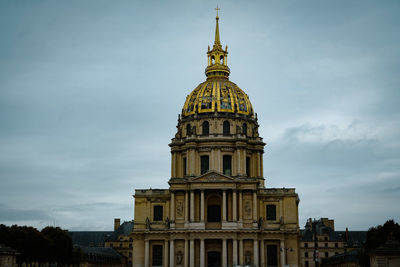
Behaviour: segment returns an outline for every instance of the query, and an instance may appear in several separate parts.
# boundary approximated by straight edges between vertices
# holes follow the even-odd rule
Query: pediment
[[[201,182],[212,183],[235,182],[236,180],[236,179],[213,171],[211,172],[209,172],[197,177],[195,177],[191,179],[191,182]]]

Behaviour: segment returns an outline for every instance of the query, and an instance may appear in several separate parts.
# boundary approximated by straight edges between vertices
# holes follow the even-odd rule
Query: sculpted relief
[[[252,214],[251,213],[252,211],[251,206],[251,202],[248,200],[245,201],[244,209],[244,213],[245,217],[250,218]]]
[[[184,205],[183,201],[178,201],[177,203],[176,210],[177,218],[183,218],[184,214]]]

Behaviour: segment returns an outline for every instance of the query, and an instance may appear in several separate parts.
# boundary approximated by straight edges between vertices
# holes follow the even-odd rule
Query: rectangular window
[[[158,206],[154,206],[154,213],[153,220],[156,221],[162,221],[163,219],[163,206],[156,205]]]
[[[328,247],[328,243],[325,243],[325,247]]]
[[[308,258],[308,252],[305,252],[305,258]]]
[[[223,158],[223,174],[226,175],[230,176],[231,175],[232,161],[232,157],[229,155],[224,155]]]
[[[325,252],[325,258],[328,258],[329,256],[329,252]]]
[[[201,174],[203,174],[207,172],[208,172],[209,168],[209,156],[207,155],[203,155],[205,156],[201,156]]]
[[[306,248],[308,248],[308,243],[305,243],[304,246]]]
[[[152,266],[162,266],[163,264],[163,259],[162,246],[160,245],[153,245],[152,250],[153,250],[152,259]]]
[[[305,267],[309,267],[309,262],[307,261],[305,261]]]
[[[183,159],[183,176],[185,177],[187,175],[186,171],[186,167],[187,161],[185,156]]]
[[[250,157],[246,157],[246,174],[249,178],[250,176]]]
[[[267,205],[266,210],[267,216],[267,220],[270,220],[275,221],[276,219],[276,206],[274,205]]]
[[[338,243],[335,243],[335,248],[338,248]]]

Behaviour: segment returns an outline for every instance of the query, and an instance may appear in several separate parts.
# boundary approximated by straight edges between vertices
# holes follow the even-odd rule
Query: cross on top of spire
[[[218,11],[222,9],[218,8],[218,4],[217,7],[215,9],[217,13],[217,16],[216,16],[218,19]]]

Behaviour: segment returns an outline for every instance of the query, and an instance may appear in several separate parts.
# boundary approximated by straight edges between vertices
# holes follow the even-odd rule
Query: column
[[[239,241],[239,265],[244,265],[243,254],[243,241],[241,238]]]
[[[168,250],[169,241],[167,240],[165,240],[164,245],[164,266],[167,267],[168,267],[168,254],[169,248]]]
[[[194,190],[191,190],[190,193],[190,222],[193,222],[194,220],[195,209],[194,206]]]
[[[225,267],[227,266],[227,244],[226,239],[223,239],[222,242],[222,266]]]
[[[235,223],[237,220],[237,202],[236,191],[234,188],[232,198],[233,205],[232,206],[232,218]]]
[[[189,219],[189,196],[188,191],[185,191],[185,223],[188,223]]]
[[[200,242],[200,267],[205,267],[205,252],[204,239],[201,239]]]
[[[190,256],[189,254],[190,262],[190,267],[194,267],[194,239],[191,239],[190,242]]]
[[[242,190],[240,190],[239,193],[239,213],[238,211],[239,215],[239,221],[241,222],[243,220],[242,215],[243,208],[242,205],[243,201],[242,200]]]
[[[201,200],[200,213],[201,217],[200,215],[200,221],[203,222],[204,222],[204,209],[205,211],[204,206],[204,190],[201,190]]]
[[[170,199],[171,203],[170,216],[171,221],[175,221],[175,192],[173,191],[171,191],[171,201]]]
[[[257,212],[257,192],[255,189],[253,192],[253,221],[257,222],[257,217],[258,219]]]
[[[260,245],[260,253],[261,267],[264,267],[265,265],[265,251],[264,240],[261,240]]]
[[[145,242],[145,267],[150,267],[149,262],[150,253],[149,248],[149,240],[146,239]]]
[[[254,262],[254,266],[258,267],[259,265],[258,249],[258,241],[259,240],[255,239],[253,241],[253,246]]]
[[[237,239],[234,239],[232,240],[233,244],[233,266],[237,266],[238,264],[237,249]]]
[[[170,240],[170,258],[169,256],[170,263],[170,267],[174,266],[175,262],[174,264],[175,257],[174,252],[174,240]]]
[[[184,267],[188,267],[189,265],[189,243],[187,239],[185,239],[185,250],[184,254],[185,252],[184,261]]]
[[[224,188],[223,192],[222,207],[222,222],[226,222],[226,191]]]
[[[281,240],[280,243],[280,256],[281,266],[284,267],[286,263],[285,262],[285,249],[284,240]]]

